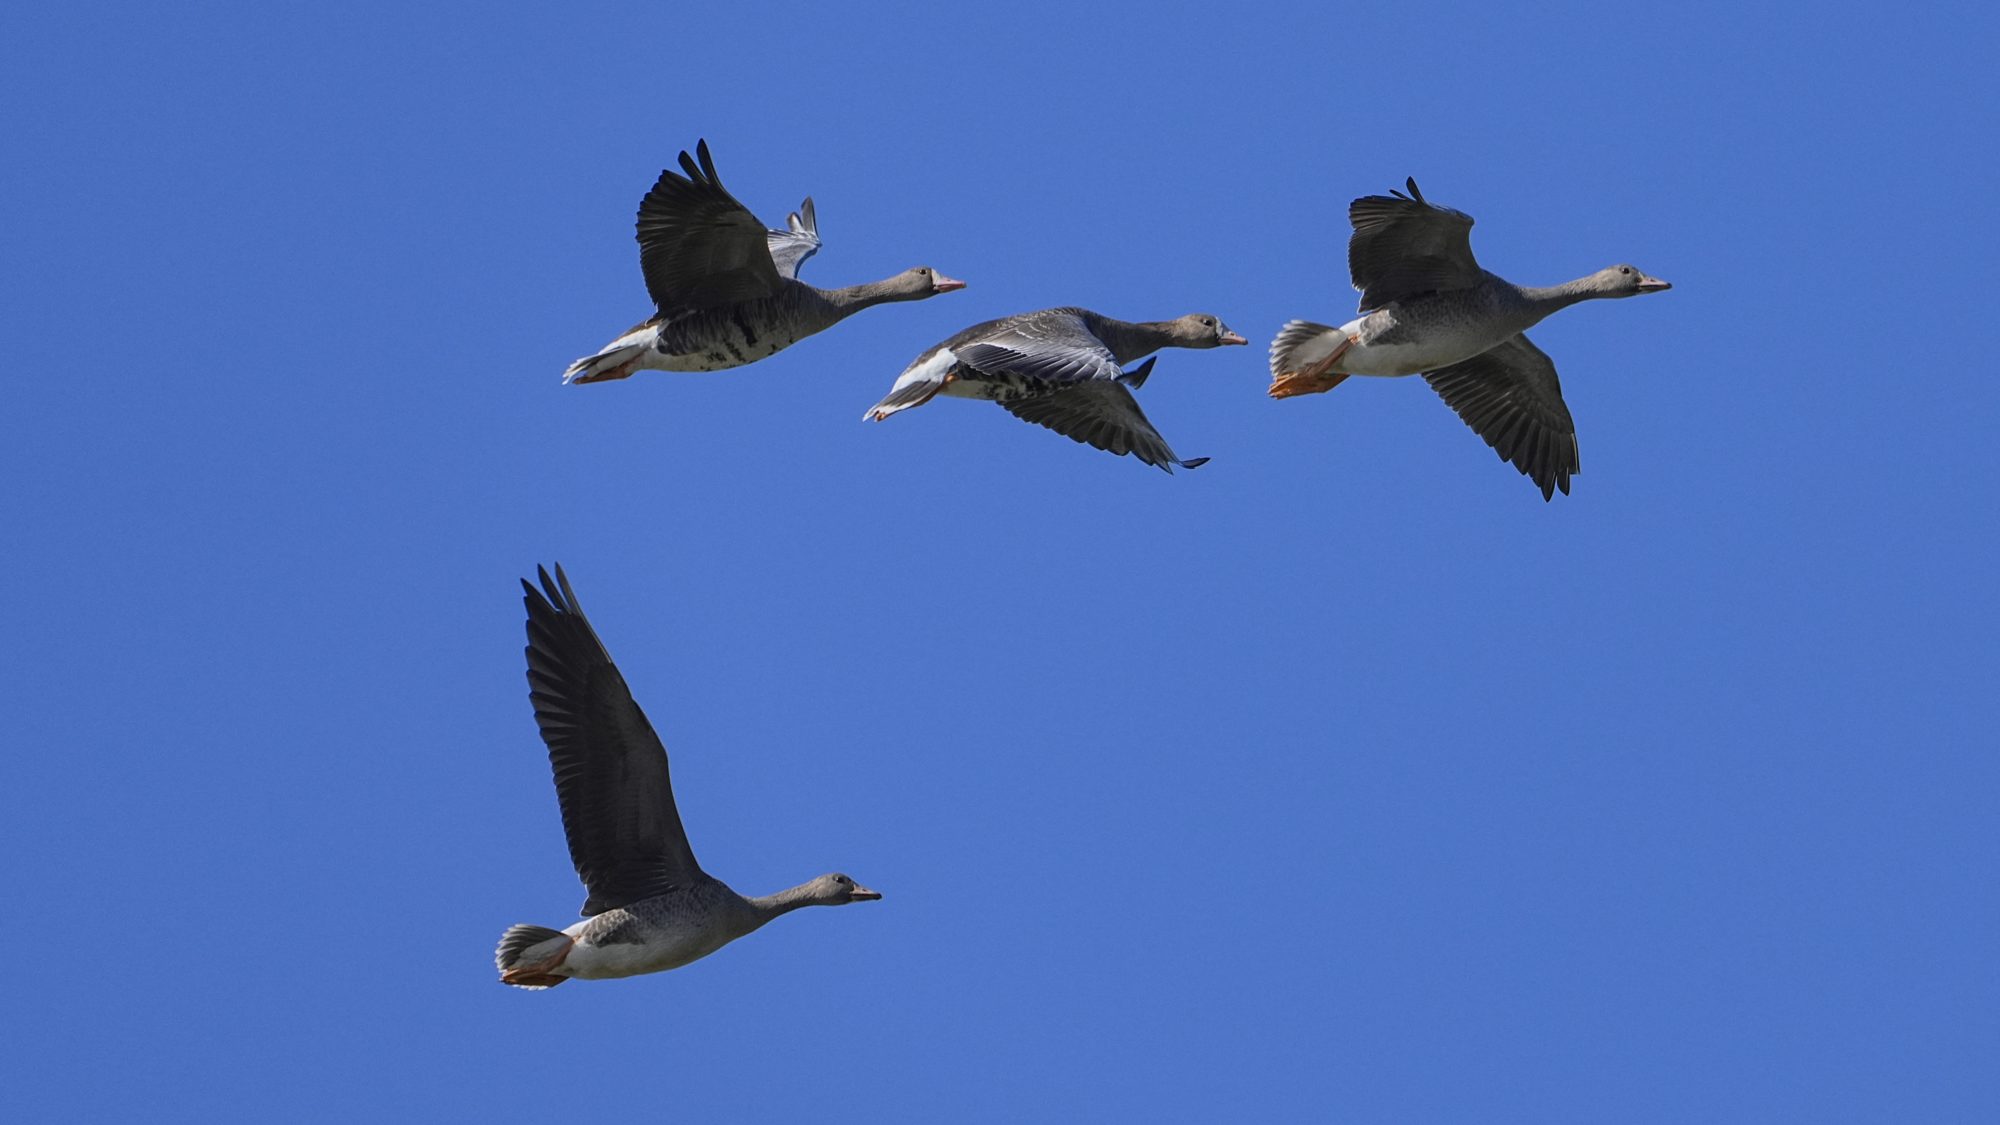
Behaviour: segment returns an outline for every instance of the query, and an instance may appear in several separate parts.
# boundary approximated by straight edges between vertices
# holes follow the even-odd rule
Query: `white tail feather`
[[[631,369],[619,370],[636,364],[659,339],[659,328],[654,325],[646,325],[633,330],[604,346],[598,353],[578,359],[569,366],[563,377],[563,383],[582,383],[611,378],[621,378],[632,374]]]

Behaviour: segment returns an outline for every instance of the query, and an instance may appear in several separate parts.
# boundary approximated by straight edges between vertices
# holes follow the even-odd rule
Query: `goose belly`
[[[1360,317],[1339,329],[1355,341],[1336,363],[1335,369],[1353,375],[1396,377],[1433,371],[1484,352],[1519,331],[1511,326],[1482,325],[1468,320],[1429,326],[1419,331],[1393,313],[1385,311]]]
[[[1393,377],[1412,375],[1443,365],[1433,361],[1431,350],[1407,344],[1368,344],[1356,341],[1336,362],[1336,369],[1351,375]]]
[[[665,332],[638,364],[640,368],[679,372],[701,372],[723,370],[759,361],[787,348],[810,334],[790,326],[760,331],[726,323],[709,327],[705,332]]]
[[[1045,381],[1001,374],[990,374],[959,365],[953,369],[958,377],[943,386],[941,393],[948,396],[1000,402],[1010,402],[1047,394],[1057,388]]]
[[[632,919],[606,931],[600,924],[596,933],[589,932],[595,919],[587,919],[564,931],[576,941],[559,970],[579,979],[611,979],[675,969],[712,953],[728,942],[730,937],[692,927],[669,925],[643,925]]]

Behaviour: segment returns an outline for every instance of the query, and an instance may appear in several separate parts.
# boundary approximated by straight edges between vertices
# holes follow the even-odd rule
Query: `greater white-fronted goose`
[[[881,281],[826,291],[797,280],[799,266],[821,247],[813,201],[808,197],[782,230],[769,230],[721,185],[704,139],[694,154],[680,153],[681,173],[666,169],[641,203],[636,223],[642,270],[657,313],[567,369],[563,382],[584,383],[626,378],[639,370],[716,371],[761,360],[874,304],[922,299],[965,286],[923,265]]]
[[[744,898],[699,868],[676,810],[665,749],[579,606],[560,565],[553,577],[539,569],[540,591],[525,581],[530,695],[541,734],[547,746],[572,862],[588,893],[581,921],[563,930],[521,923],[506,930],[495,953],[501,981],[524,988],[550,988],[571,977],[595,980],[677,969],[799,907],[873,900],[882,896],[837,872],[762,898]]]
[[[1165,470],[1199,467],[1209,458],[1179,459],[1147,419],[1130,391],[1144,384],[1155,362],[1151,359],[1127,372],[1124,366],[1163,347],[1206,348],[1247,342],[1212,315],[1192,314],[1167,322],[1125,322],[1079,308],[1061,307],[1020,314],[975,325],[928,349],[905,369],[888,395],[863,416],[878,421],[942,395],[996,401],[1016,417],[1047,427],[1074,440],[1119,455],[1129,454]]]
[[[1615,265],[1576,280],[1552,287],[1519,287],[1479,267],[1469,245],[1472,216],[1427,203],[1411,178],[1405,193],[1357,198],[1350,206],[1349,267],[1363,315],[1338,328],[1299,320],[1286,324],[1271,345],[1272,398],[1328,391],[1348,375],[1401,376],[1420,373],[1462,419],[1505,459],[1534,481],[1547,501],[1558,488],[1567,495],[1579,462],[1573,424],[1552,361],[1522,333],[1552,313],[1586,299],[1627,297],[1672,288],[1629,265]]]

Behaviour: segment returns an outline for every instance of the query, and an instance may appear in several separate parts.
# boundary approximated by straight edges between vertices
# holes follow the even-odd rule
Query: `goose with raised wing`
[[[887,395],[863,416],[878,421],[942,396],[993,400],[1020,419],[1043,426],[1083,444],[1120,455],[1128,454],[1171,473],[1174,466],[1193,469],[1209,458],[1179,459],[1149,421],[1131,392],[1144,384],[1154,365],[1153,358],[1128,371],[1125,366],[1164,347],[1203,349],[1247,342],[1213,315],[1197,313],[1162,322],[1125,322],[1080,308],[1060,307],[1010,316],[973,326],[928,349],[906,368]]]
[[[1428,203],[1411,177],[1404,192],[1358,198],[1350,205],[1349,267],[1363,315],[1337,328],[1296,319],[1285,325],[1271,345],[1272,398],[1328,391],[1349,375],[1402,376],[1421,373],[1452,409],[1504,459],[1530,478],[1548,500],[1558,488],[1567,495],[1579,462],[1573,422],[1552,361],[1523,334],[1549,315],[1584,300],[1628,297],[1667,290],[1671,285],[1624,263],[1551,288],[1518,286],[1480,268],[1469,245],[1472,216]]]
[[[809,196],[781,230],[769,230],[721,184],[704,139],[693,154],[679,153],[680,173],[667,168],[640,204],[636,223],[642,270],[657,313],[588,356],[575,360],[564,374],[564,383],[588,383],[626,378],[640,370],[717,371],[762,360],[875,304],[922,299],[965,287],[963,283],[922,265],[880,281],[827,291],[798,280],[799,267],[821,247],[813,201]]]
[[[574,866],[587,891],[581,921],[563,930],[524,923],[510,927],[495,951],[501,982],[529,989],[551,988],[569,978],[604,979],[668,970],[688,964],[800,907],[839,905],[882,898],[844,874],[829,873],[783,892],[746,899],[703,871],[694,858],[675,804],[665,749],[578,604],[560,565],[553,578],[541,568],[539,590],[525,581],[530,699],[551,762],[564,829]]]

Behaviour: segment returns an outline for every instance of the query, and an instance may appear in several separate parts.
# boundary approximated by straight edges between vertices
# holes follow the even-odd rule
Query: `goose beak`
[[[862,901],[879,900],[883,897],[881,893],[864,887],[856,883],[850,893],[850,901]]]
[[[949,278],[941,274],[935,276],[934,287],[934,293],[943,293],[966,288],[966,282]]]
[[[1637,287],[1637,292],[1644,293],[1664,291],[1672,288],[1670,282],[1647,276],[1640,281]]]
[[[1225,331],[1221,336],[1219,342],[1220,345],[1243,345],[1248,343],[1247,339],[1242,335],[1232,332]]]

